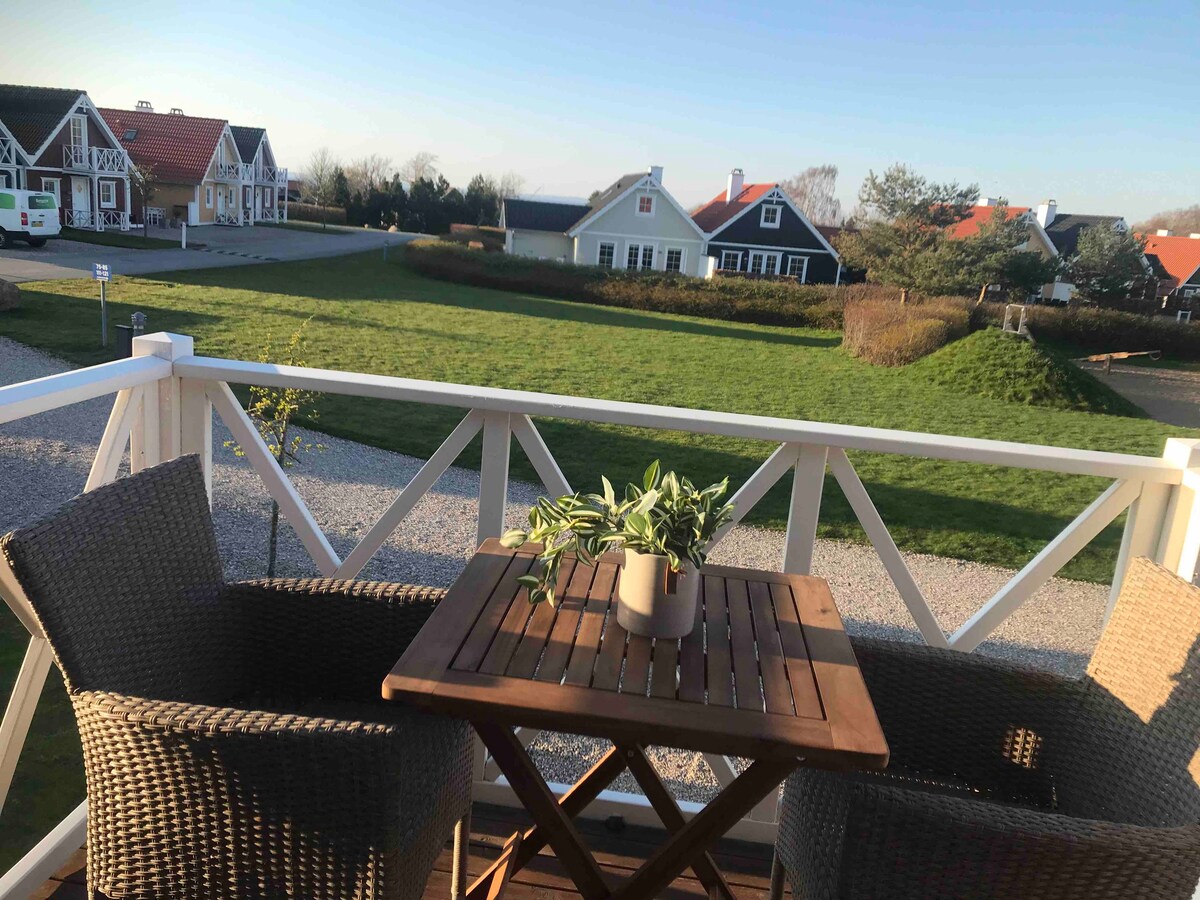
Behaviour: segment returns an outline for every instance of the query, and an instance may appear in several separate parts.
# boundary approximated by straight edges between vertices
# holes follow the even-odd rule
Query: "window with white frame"
[[[780,228],[781,212],[782,207],[777,205],[763,205],[761,211],[760,226],[768,228]]]
[[[750,263],[749,272],[752,274],[763,274],[765,255],[766,254],[755,252],[750,254]]]
[[[609,269],[613,268],[615,256],[615,243],[607,242],[599,243],[597,265],[603,268]]]
[[[776,275],[778,270],[779,256],[776,254],[767,254],[764,267],[764,274],[768,276]]]
[[[722,251],[720,268],[724,271],[737,271],[740,269],[741,257],[741,253],[737,251],[732,251],[726,250]]]
[[[808,261],[808,257],[800,256],[792,256],[788,259],[787,270],[787,276],[796,277],[803,283],[806,279],[806,272]]]
[[[654,266],[654,259],[655,249],[654,245],[643,245],[641,249],[641,270],[652,270]]]
[[[236,205],[236,189],[231,186],[228,190],[228,197],[227,201],[230,206]]]
[[[41,183],[42,191],[51,194],[55,197],[56,205],[61,206],[61,184],[60,179],[56,178],[41,177]]]
[[[639,261],[641,248],[639,244],[628,244],[627,254],[626,269],[632,271],[637,270]]]
[[[99,181],[99,200],[101,208],[108,209],[114,209],[116,206],[116,197],[115,182],[111,181]]]
[[[638,195],[637,202],[637,214],[643,216],[653,216],[654,212],[654,197],[648,194]]]
[[[85,116],[72,116],[70,120],[70,142],[72,146],[79,147],[87,147],[87,121]]]
[[[205,207],[211,209],[213,205],[213,191],[212,186],[205,186]]]
[[[681,272],[683,260],[683,248],[666,248],[665,255],[664,270],[668,272]]]

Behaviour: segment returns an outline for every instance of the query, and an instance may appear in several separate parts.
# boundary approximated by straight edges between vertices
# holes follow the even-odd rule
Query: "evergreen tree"
[[[1075,255],[1067,262],[1067,280],[1074,284],[1077,293],[1084,299],[1103,306],[1137,307],[1150,305],[1154,295],[1153,288],[1155,280],[1145,264],[1144,253],[1145,241],[1125,228],[1121,230],[1108,225],[1094,225],[1080,231]]]

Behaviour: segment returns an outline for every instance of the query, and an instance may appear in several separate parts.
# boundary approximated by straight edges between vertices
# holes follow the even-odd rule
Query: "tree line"
[[[524,184],[522,177],[510,172],[498,177],[481,173],[473,177],[463,191],[452,185],[437,168],[438,156],[427,152],[418,153],[399,166],[394,166],[391,159],[374,154],[344,164],[323,147],[313,153],[306,167],[303,192],[304,198],[322,208],[339,208],[345,210],[347,224],[385,229],[395,225],[399,230],[444,235],[454,223],[498,226],[502,199],[519,194]]]

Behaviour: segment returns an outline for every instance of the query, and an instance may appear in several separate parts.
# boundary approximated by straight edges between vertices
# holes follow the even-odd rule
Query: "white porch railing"
[[[227,210],[225,211],[216,213],[214,218],[215,224],[224,225],[237,226],[241,224],[238,211],[236,210]]]
[[[0,424],[115,392],[115,402],[84,490],[113,480],[128,444],[134,472],[183,453],[198,453],[211,480],[212,414],[215,409],[312,557],[315,569],[327,577],[354,578],[479,432],[483,439],[477,539],[500,535],[504,521],[511,440],[515,438],[552,495],[572,490],[531,417],[545,417],[762,440],[778,445],[735,494],[736,518],[741,519],[789,472],[793,483],[782,570],[804,574],[810,570],[824,478],[828,468],[844,492],[927,643],[971,652],[1121,512],[1129,510],[1111,587],[1114,598],[1130,558],[1148,555],[1191,581],[1196,577],[1200,546],[1200,441],[1170,439],[1162,457],[1148,457],[525,392],[352,373],[195,357],[190,338],[158,333],[134,340],[134,358],[0,388]],[[1102,493],[956,632],[944,633],[848,457],[846,451],[870,451],[1113,479]],[[268,451],[229,384],[255,384],[461,408],[465,417],[344,559],[338,555],[287,476]],[[49,649],[18,587],[6,571],[0,568],[0,594],[32,635],[0,732],[0,805],[7,793],[51,660]],[[83,842],[87,808],[82,804],[0,881],[0,900],[27,896]],[[620,814],[633,823],[659,824],[643,797],[606,790],[587,812],[589,816]],[[480,753],[474,787],[477,800],[516,804],[512,791]],[[732,834],[750,840],[771,841],[775,830],[775,802],[770,798],[742,821]],[[711,754],[705,758],[722,786],[735,776],[731,760]],[[681,803],[686,815],[695,814],[697,804]],[[521,740],[532,741],[537,732],[525,729]]]
[[[70,227],[81,228],[93,228],[95,221],[91,210],[71,209],[63,209],[63,225]]]
[[[129,214],[123,211],[102,209],[96,212],[99,229],[115,228],[124,231],[129,229]]]
[[[264,222],[279,222],[279,212],[276,206],[264,206],[259,211],[255,221]]]

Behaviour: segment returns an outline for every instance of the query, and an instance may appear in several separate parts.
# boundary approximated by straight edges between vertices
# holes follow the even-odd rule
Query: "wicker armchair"
[[[1117,605],[1083,679],[1069,680],[972,655],[886,641],[857,640],[855,649],[891,748],[891,768],[882,774],[798,771],[786,784],[781,812],[774,897],[782,886],[780,863],[797,898],[1108,898],[1192,898],[1200,870],[1200,591],[1143,558],[1131,564]]]
[[[0,539],[0,549],[24,590],[61,666],[82,737],[88,796],[87,867],[90,888],[112,898],[419,898],[441,848],[469,811],[472,748],[466,723],[424,714],[380,700],[380,681],[432,611],[443,592],[425,587],[316,579],[224,583],[200,467],[194,456],[154,467],[72,500],[53,516]]]

